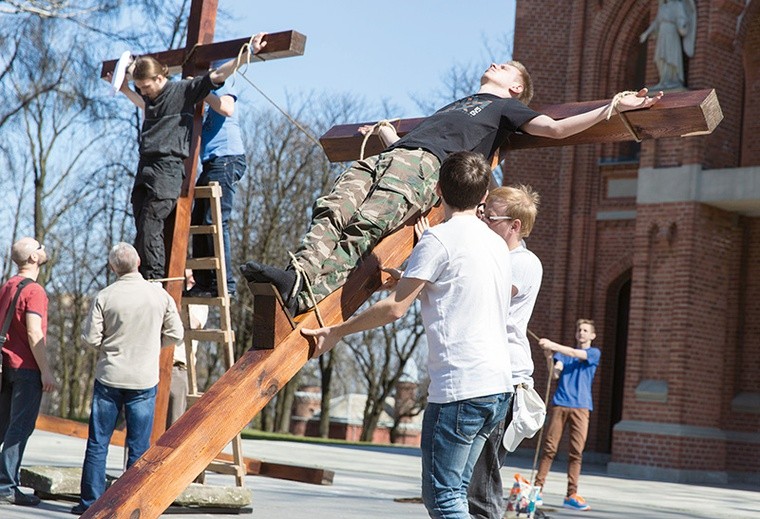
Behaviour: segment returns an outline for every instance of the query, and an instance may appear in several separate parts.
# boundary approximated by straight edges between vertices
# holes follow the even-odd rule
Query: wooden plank
[[[222,190],[220,185],[216,182],[213,183],[213,185],[197,186],[195,190],[195,198],[202,198],[206,199],[211,198],[222,198]]]
[[[332,485],[334,478],[334,471],[321,468],[307,467],[269,462],[246,457],[244,463],[246,474],[301,482],[319,485]],[[75,421],[43,414],[39,414],[36,423],[36,429],[83,439],[88,439],[88,425]],[[112,436],[110,444],[122,447],[125,445],[126,431],[117,428]],[[215,458],[224,461],[233,461],[233,457],[226,453],[219,453]]]
[[[651,109],[630,111],[625,114],[641,138],[650,139],[710,134],[722,119],[723,115],[714,89],[668,93]],[[608,121],[604,121],[578,134],[561,140],[537,137],[526,134],[513,134],[506,147],[511,150],[520,149],[628,141],[633,139],[619,116],[615,115]],[[319,139],[329,160],[333,162],[349,161],[358,159],[363,137],[358,131],[358,127],[369,123],[335,125]],[[561,119],[607,105],[609,100],[592,101],[532,107],[537,111],[556,119]],[[402,137],[419,124],[424,118],[403,119],[394,124]],[[377,136],[372,136],[368,141],[364,156],[376,155],[384,148]]]
[[[261,476],[307,483],[318,485],[332,485],[334,480],[334,471],[321,468],[304,467],[270,462],[255,459],[245,458],[245,467],[247,475],[257,475]],[[217,460],[233,461],[232,455],[225,453],[221,453],[216,456]]]
[[[252,349],[271,349],[275,347],[280,339],[295,328],[295,324],[285,308],[281,296],[271,284],[252,282],[248,284],[251,291],[254,296],[253,305],[252,334]]]
[[[226,298],[222,297],[201,297],[183,296],[181,303],[186,306],[192,304],[223,307],[227,306],[227,302]]]
[[[128,470],[124,473],[86,513],[85,518],[158,517],[193,479],[303,366],[312,355],[310,343],[299,333],[302,327],[318,328],[314,312],[302,315],[296,329],[283,338],[277,348],[265,350],[249,350]],[[413,245],[415,216],[402,227],[381,241],[371,254],[352,273],[344,286],[319,303],[325,323],[334,324],[343,321],[355,312],[360,306],[382,284],[378,264],[394,267],[400,266],[410,253]],[[428,215],[433,225],[441,221],[443,210],[437,206]]]
[[[364,136],[357,131],[361,126],[374,124],[375,121],[361,123],[338,125],[334,126],[319,139],[326,155],[331,162],[340,162],[358,160]],[[401,119],[393,124],[400,136],[405,135],[422,122],[425,118],[411,118],[409,119]],[[373,156],[381,152],[385,147],[377,135],[371,135],[365,147],[365,157]]]
[[[251,57],[251,63],[304,55],[306,36],[296,31],[291,30],[267,34],[263,41],[267,41],[267,46],[263,48],[261,52]],[[190,57],[194,63],[204,66],[207,70],[210,63],[217,60],[236,58],[243,44],[249,43],[250,37],[226,41],[204,44],[196,46]],[[146,54],[145,55],[154,57],[160,62],[170,67],[170,73],[175,74],[179,72],[179,68],[186,60],[189,53],[185,48],[181,48]],[[109,60],[102,63],[101,74],[102,78],[114,70],[117,60]]]
[[[216,225],[210,224],[212,225],[191,225],[188,232],[192,235],[216,235],[218,231]]]
[[[88,439],[88,425],[75,421],[43,414],[39,414],[36,421],[35,428],[40,430],[77,438]],[[116,429],[111,438],[111,444],[124,447],[126,436],[125,430]]]
[[[705,90],[668,93],[650,109],[625,112],[627,118],[641,139],[653,139],[710,134],[722,120],[723,116],[714,88]],[[633,139],[619,116],[613,116],[610,120],[606,120],[576,135],[560,140],[532,136],[525,134],[514,135],[510,140],[509,149],[519,149],[628,141]],[[581,113],[607,104],[606,101],[590,102],[548,106],[539,110],[556,119],[560,119]]]
[[[228,331],[217,329],[194,329],[185,331],[185,340],[196,340],[206,342],[210,342],[225,343],[229,341],[231,337],[234,337],[234,331],[230,330]]]
[[[186,261],[185,267],[189,269],[202,269],[213,270],[218,268],[220,263],[218,258],[214,257],[208,257],[206,258],[187,258]]]

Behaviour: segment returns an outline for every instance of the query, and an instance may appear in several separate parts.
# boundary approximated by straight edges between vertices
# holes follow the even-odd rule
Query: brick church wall
[[[544,263],[544,280],[530,328],[538,334],[572,345],[576,317],[590,317],[597,322],[597,341],[603,353],[594,388],[596,409],[592,417],[586,450],[610,454],[613,462],[672,470],[717,473],[760,472],[758,445],[746,436],[760,429],[760,413],[732,410],[736,395],[760,393],[760,223],[757,219],[695,202],[637,204],[635,196],[608,196],[610,180],[636,181],[639,168],[658,168],[700,164],[704,170],[760,165],[760,132],[749,126],[760,121],[760,49],[760,35],[760,5],[750,4],[741,23],[736,23],[745,3],[733,1],[698,1],[697,55],[688,62],[687,86],[693,89],[716,88],[725,118],[711,136],[646,141],[638,147],[628,144],[591,145],[511,152],[504,164],[506,183],[529,182],[543,197],[535,229],[527,243]],[[530,69],[536,91],[533,106],[606,98],[621,90],[657,82],[653,39],[641,46],[637,39],[657,13],[657,3],[629,0],[568,2],[518,0],[514,56]],[[615,378],[616,291],[629,275],[632,283],[624,380]],[[667,382],[667,403],[637,398],[637,388],[646,380]],[[613,431],[613,387],[623,384],[622,421],[634,426]],[[542,394],[546,383],[541,353],[534,348],[536,389]],[[755,92],[751,108],[742,86],[746,71],[746,93]],[[646,430],[646,424],[655,424],[661,429]],[[744,109],[753,115],[749,124]]]

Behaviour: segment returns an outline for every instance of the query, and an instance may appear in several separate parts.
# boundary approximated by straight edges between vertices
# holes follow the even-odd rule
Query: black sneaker
[[[295,317],[298,313],[298,301],[297,294],[301,291],[302,279],[292,268],[282,269],[261,264],[254,261],[249,261],[239,267],[240,271],[249,282],[268,283],[272,284],[278,291],[285,305],[292,317]]]
[[[71,508],[70,513],[76,515],[81,515],[85,513],[87,511],[88,507],[86,507],[80,503],[75,506]]]
[[[40,498],[34,495],[29,495],[25,494],[18,490],[16,490],[14,494],[12,494],[5,496],[0,496],[0,505],[34,506],[38,506],[40,503]]]

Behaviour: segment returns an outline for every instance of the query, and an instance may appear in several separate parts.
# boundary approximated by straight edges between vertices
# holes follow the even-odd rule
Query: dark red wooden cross
[[[231,59],[237,56],[241,48],[250,38],[213,43],[218,0],[193,0],[191,5],[186,44],[184,48],[168,50],[149,54],[174,71],[181,69],[183,77],[200,75],[207,72],[211,63],[217,60]],[[190,156],[185,162],[185,178],[181,194],[176,207],[171,246],[168,251],[168,262],[167,277],[176,280],[167,282],[166,288],[179,306],[182,291],[189,236],[189,230],[200,145],[203,104],[198,103],[195,113]],[[303,55],[306,37],[295,31],[268,33],[264,39],[266,45],[251,61],[264,61],[279,58]],[[156,401],[156,411],[151,439],[154,443],[165,430],[169,388],[173,359],[171,348],[163,348],[161,355],[160,381]],[[103,62],[101,73],[102,78],[114,69],[117,60]]]

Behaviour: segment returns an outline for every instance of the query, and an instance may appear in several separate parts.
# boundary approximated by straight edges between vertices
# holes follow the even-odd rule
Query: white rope
[[[553,375],[553,367],[549,367],[549,374],[546,386],[544,405],[547,413],[545,416],[545,421],[540,430],[537,440],[529,483],[533,485],[534,478],[539,457],[540,450],[542,446],[541,443],[543,435],[543,432],[547,425],[546,422],[549,418],[548,413],[548,406]],[[527,329],[527,334],[537,342],[541,339],[529,329]]]
[[[231,77],[233,86],[235,77],[239,73],[241,77],[245,80],[270,103],[283,115],[299,130],[316,145],[321,148],[321,145],[317,138],[311,134],[273,100],[269,97],[249,79],[244,75],[244,70],[251,62],[251,58],[254,54],[252,44],[255,34],[249,41],[242,46],[237,56],[235,68]],[[261,61],[265,60],[259,56],[257,56]]]
[[[623,91],[616,94],[612,99],[609,105],[609,108],[607,112],[606,119],[609,120],[613,114],[613,112],[618,114],[625,126],[636,142],[640,142],[642,141],[624,113],[619,111],[617,107],[623,97],[638,93],[635,91]]]
[[[377,130],[383,127],[389,127],[394,129],[394,132],[396,129],[392,123],[400,121],[400,118],[396,118],[394,119],[387,119],[381,120],[374,124],[372,127],[364,136],[361,147],[359,160],[363,160],[365,151],[366,144],[370,136]]]
[[[324,328],[326,325],[323,319],[320,311],[317,305],[317,302],[312,290],[309,278],[293,253],[289,251],[287,252],[291,258],[291,262],[297,274],[296,282],[294,285],[293,291],[290,295],[290,298],[297,297],[298,291],[300,284],[298,280],[299,276],[301,278],[305,286],[314,312],[320,327]]]

